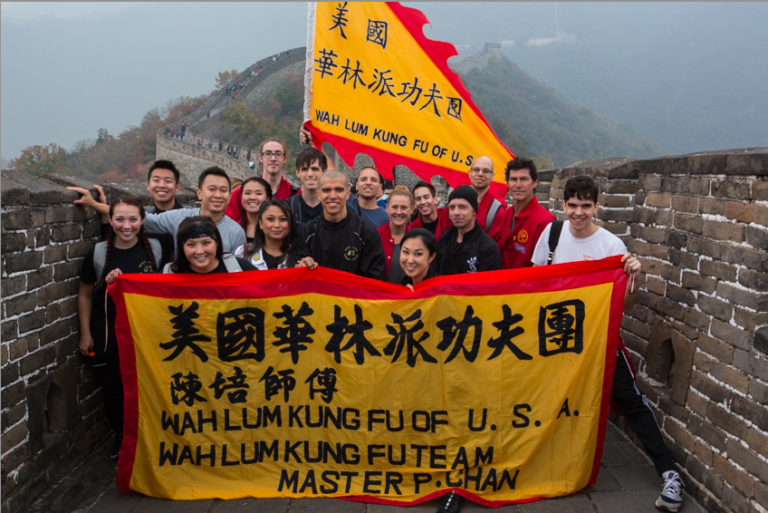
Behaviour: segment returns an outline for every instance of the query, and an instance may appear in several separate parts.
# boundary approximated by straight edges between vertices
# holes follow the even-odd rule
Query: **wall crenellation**
[[[612,159],[584,161],[559,170],[542,171],[536,198],[562,219],[562,190],[567,178],[584,173],[594,177],[602,187],[597,222],[622,238],[643,265],[637,304],[622,320],[621,333],[637,372],[637,387],[648,397],[687,489],[709,512],[764,511],[768,500],[768,148],[758,148],[644,160]],[[100,222],[92,213],[71,204],[76,195],[63,189],[65,185],[89,186],[74,178],[48,175],[40,178],[2,172],[2,295],[0,360],[1,391],[3,512],[19,512],[108,433],[100,394],[91,370],[77,353],[78,333],[76,296],[81,262],[88,249],[100,238]],[[107,196],[130,193],[150,201],[143,184],[107,184]],[[416,176],[399,166],[395,173],[398,182],[412,185]],[[180,198],[188,205],[195,198],[188,188]],[[359,155],[354,167],[368,162]]]

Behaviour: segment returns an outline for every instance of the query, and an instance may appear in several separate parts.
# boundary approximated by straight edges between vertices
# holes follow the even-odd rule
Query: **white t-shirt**
[[[597,260],[617,255],[622,255],[628,252],[624,243],[616,236],[601,227],[592,235],[586,238],[575,238],[569,230],[569,221],[564,221],[559,241],[554,254],[553,264],[592,260]],[[549,250],[549,236],[552,225],[551,223],[543,231],[533,252],[532,261],[534,265],[547,265]]]

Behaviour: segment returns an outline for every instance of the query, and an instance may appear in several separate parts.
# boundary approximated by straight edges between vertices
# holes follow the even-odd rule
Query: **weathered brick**
[[[701,331],[707,332],[710,325],[711,321],[710,317],[704,314],[693,309],[688,308],[685,312],[683,321],[685,324],[694,328],[700,332]]]
[[[665,240],[666,245],[672,248],[682,249],[687,247],[688,236],[686,233],[679,231],[671,231],[667,233]]]
[[[26,247],[26,236],[24,232],[16,233],[8,232],[10,233],[3,233],[2,238],[0,241],[0,252],[4,255],[16,252],[24,251]]]
[[[685,427],[680,425],[673,421],[668,421],[664,423],[664,428],[671,437],[686,449],[692,453],[694,449],[694,439],[690,432]]]
[[[44,264],[50,264],[66,260],[67,249],[67,245],[60,245],[58,246],[51,246],[47,247],[44,251]]]
[[[47,247],[50,243],[51,239],[51,228],[48,226],[44,226],[35,230],[34,235],[34,247],[40,249]]]
[[[25,399],[26,384],[22,381],[18,381],[17,383],[3,388],[1,393],[0,400],[4,408],[7,407],[12,406],[19,403]],[[2,372],[6,372],[4,368]]]
[[[765,297],[762,295],[721,282],[719,282],[716,287],[716,291],[718,296],[729,301],[733,304],[735,304],[756,310],[760,310],[763,305]]]
[[[27,280],[27,275],[19,275],[12,277],[2,279],[2,292],[3,300],[6,301],[10,297],[25,291]]]
[[[76,260],[72,261],[60,263],[54,265],[54,280],[58,282],[78,276],[82,267],[82,260]]]
[[[658,226],[671,226],[673,221],[674,214],[672,210],[662,209],[656,211],[654,218],[654,224]]]
[[[768,458],[768,436],[761,433],[753,427],[749,431],[746,436],[745,440],[751,449],[765,457]],[[3,401],[4,405],[5,401]]]
[[[730,413],[715,403],[709,403],[707,411],[707,419],[714,425],[732,435],[741,438],[745,436],[748,430],[748,426]]]
[[[24,230],[43,225],[44,219],[42,211],[32,211],[27,208],[22,208],[18,210],[13,210],[3,214],[2,217],[4,231],[9,230]]]
[[[704,374],[709,374],[711,369],[714,367],[717,362],[713,357],[704,352],[697,352],[694,356],[693,362],[697,370]]]
[[[4,342],[15,339],[18,333],[18,322],[14,319],[15,320],[3,321],[0,330],[1,336],[0,340]]]
[[[40,344],[45,345],[68,336],[71,332],[71,323],[66,320],[62,320],[43,329],[40,336]]]
[[[665,297],[662,297],[657,300],[657,306],[659,310],[663,312],[667,315],[672,317],[678,320],[683,321],[686,308],[681,305],[680,304]]]
[[[631,222],[632,220],[633,214],[631,209],[612,209],[600,208],[597,214],[597,218],[605,221],[616,222]]]
[[[76,240],[81,238],[82,229],[80,224],[62,224],[64,225],[54,226],[51,229],[51,240],[55,242],[63,242]]]
[[[703,225],[703,236],[718,240],[737,242],[744,242],[744,226],[742,225],[717,221],[704,220]]]
[[[30,294],[22,295],[10,301],[5,302],[6,315],[10,317],[20,315],[20,314],[33,311],[37,305],[37,293],[32,293]]]
[[[604,198],[600,201],[600,205],[604,207],[611,208],[626,208],[630,206],[630,196],[610,195],[604,195]]]
[[[750,289],[768,293],[768,273],[754,271],[747,269],[740,269],[739,274],[739,278],[738,280],[740,284]],[[765,258],[768,258],[767,254]]]
[[[737,271],[736,267],[719,261],[702,259],[700,262],[700,271],[702,274],[715,277],[721,280],[732,282],[736,281]]]
[[[746,350],[749,349],[751,338],[749,333],[731,325],[713,318],[710,330],[713,336],[726,341],[738,348]]]
[[[25,404],[20,404],[12,406],[8,409],[7,422],[7,427],[12,426],[16,424],[23,419],[24,416],[26,415],[27,409]]]
[[[27,356],[20,360],[19,368],[22,375],[28,375],[54,362],[55,358],[55,347],[49,347],[43,348],[33,353],[28,354]]]
[[[653,224],[655,216],[656,211],[652,209],[648,208],[644,208],[640,206],[636,206],[633,210],[632,221],[634,223],[639,223],[648,225]]]
[[[713,455],[713,466],[716,472],[722,476],[726,482],[730,483],[737,489],[748,496],[752,495],[754,480],[745,472],[732,465],[728,460],[717,454]]]
[[[648,242],[655,243],[663,243],[665,239],[666,234],[666,230],[660,228],[648,227],[641,227],[639,236],[643,239]]]
[[[685,304],[691,306],[696,304],[696,299],[693,293],[688,290],[684,288],[669,284],[667,288],[666,296],[671,299],[680,303]]]
[[[756,227],[751,226],[747,226],[745,229],[745,238],[747,243],[755,248],[759,249],[763,249],[768,248],[768,230],[763,229]]]
[[[691,289],[703,292],[707,294],[712,294],[715,292],[717,283],[715,279],[691,272],[684,271],[682,275],[682,286],[687,289]]]
[[[22,316],[18,318],[19,334],[22,335],[31,331],[37,330],[45,326],[46,322],[46,311],[43,309]]]
[[[646,191],[655,192],[661,190],[661,176],[649,174],[645,174],[638,178],[638,188]]]
[[[100,221],[96,220],[92,220],[84,224],[82,237],[85,239],[89,239],[101,236],[101,226]]]
[[[38,302],[39,306],[45,306],[54,301],[65,298],[70,295],[70,283],[74,283],[77,287],[78,283],[75,279],[70,281],[57,282],[44,287],[38,291]]]
[[[768,381],[768,365],[766,365],[765,355],[761,359],[758,353],[754,355],[747,351],[736,348],[735,347],[733,356],[732,365],[741,370],[764,381]]]
[[[700,213],[703,214],[722,215],[725,211],[725,201],[719,199],[709,198],[699,198],[699,205]]]
[[[653,207],[662,208],[670,208],[671,204],[671,194],[655,194],[647,194],[645,199],[646,205]]]
[[[48,305],[45,309],[45,320],[46,324],[52,324],[59,320],[61,316],[60,313],[60,305],[56,303],[53,303]]]
[[[646,276],[645,284],[649,291],[653,292],[659,295],[665,295],[666,291],[666,281],[652,276]]]
[[[627,242],[627,246],[630,253],[640,256],[651,256],[656,258],[665,259],[667,258],[668,250],[666,247],[655,244],[651,244],[640,241],[634,238],[630,238]]]
[[[667,280],[675,283],[679,284],[681,280],[681,269],[673,265],[663,264],[661,268],[661,276]]]
[[[25,253],[5,255],[6,272],[10,274],[20,272],[32,270],[37,268],[42,264],[43,256],[43,252],[25,252]]]
[[[25,275],[27,278],[27,291],[32,291],[51,283],[53,274],[53,267],[44,267]]]
[[[67,244],[68,252],[68,258],[73,259],[83,257],[85,256],[90,248],[94,246],[94,241],[79,241]]]
[[[697,270],[700,257],[698,255],[683,251],[670,247],[668,259],[672,265],[689,269]]]
[[[734,394],[731,406],[731,411],[751,421],[760,429],[764,431],[768,431],[768,408],[756,404],[750,401],[750,400]]]
[[[747,204],[736,202],[726,202],[725,215],[730,219],[735,219],[740,222],[747,224],[754,223],[764,226],[768,226],[768,207],[758,204]]]
[[[22,421],[22,422],[11,428],[3,434],[0,443],[2,445],[4,452],[20,444],[27,439],[27,434],[28,434],[26,421]]]
[[[19,364],[15,361],[4,366],[0,371],[0,387],[4,388],[10,384],[13,383],[19,379]]]
[[[716,403],[723,403],[732,395],[730,391],[712,380],[704,374],[698,371],[693,371],[692,375],[691,386]]]
[[[671,202],[672,210],[677,212],[696,213],[698,212],[698,205],[699,199],[697,196],[677,195],[673,195],[671,198]]]
[[[691,415],[689,423],[691,433],[701,438],[720,451],[724,451],[726,447],[726,435],[721,431],[713,426],[708,422],[701,419],[695,415]]]
[[[768,485],[758,482],[754,486],[754,499],[756,503],[761,505],[768,504]]]
[[[727,384],[737,390],[746,394],[748,392],[750,380],[748,376],[728,365],[722,363],[718,363],[713,368],[710,373],[714,378]]]
[[[747,331],[752,332],[757,325],[761,325],[768,324],[768,312],[757,313],[737,307],[734,310],[734,315],[733,319],[736,324]]]
[[[713,462],[713,451],[709,445],[698,440],[695,440],[693,452],[698,459],[706,465],[711,466]]]
[[[26,338],[21,338],[10,343],[9,348],[10,360],[16,360],[26,355],[28,351],[28,346]]]
[[[683,230],[694,233],[701,234],[703,233],[704,220],[700,217],[675,213],[674,218],[674,227]]]
[[[696,304],[701,310],[703,312],[723,321],[729,321],[733,315],[733,308],[730,304],[715,298],[707,296],[701,293],[698,296]]]
[[[726,262],[740,264],[750,269],[764,271],[768,271],[768,258],[765,258],[765,251],[750,250],[742,246],[719,245],[719,254],[718,258]]]
[[[754,378],[750,380],[749,387],[749,394],[754,401],[765,406],[768,406],[768,385]]]
[[[724,198],[742,200],[746,200],[750,199],[751,190],[749,183],[741,183],[730,180],[723,181],[712,181],[712,195],[717,198]]]
[[[65,223],[74,221],[74,214],[75,208],[71,206],[59,205],[52,205],[46,209],[45,216],[45,222],[50,224],[55,223]]]
[[[699,416],[704,417],[706,416],[706,410],[708,405],[710,401],[708,399],[697,394],[690,389],[687,395],[687,405],[691,410],[693,412],[697,413]]]
[[[72,298],[59,304],[60,308],[60,313],[61,317],[68,317],[78,312],[78,306],[76,298]]]

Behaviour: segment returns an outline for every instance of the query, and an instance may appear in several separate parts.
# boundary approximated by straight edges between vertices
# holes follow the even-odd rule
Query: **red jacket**
[[[232,192],[230,200],[225,212],[225,214],[239,224],[241,220],[242,203],[241,200],[241,187],[238,187]],[[276,193],[273,192],[273,199],[277,199],[286,200],[298,193],[301,189],[296,189],[286,180],[282,177],[280,185]],[[246,220],[244,228],[247,229],[247,218]]]
[[[515,219],[514,229],[510,231],[511,224],[514,216],[514,207],[510,208],[504,212],[497,215],[489,234],[496,242],[501,252],[502,258],[502,269],[512,269],[532,266],[531,260],[534,249],[542,232],[555,218],[552,214],[539,204],[535,196],[531,200]]]
[[[478,204],[477,221],[483,230],[490,233],[490,227],[486,227],[486,219],[490,208],[494,200],[499,201],[494,198],[489,189],[484,196],[482,201]],[[506,212],[506,206],[502,200],[501,204],[495,216],[494,221],[498,219]]]
[[[387,276],[389,275],[390,265],[392,260],[394,248],[394,240],[391,234],[389,221],[387,223],[377,228],[383,247],[385,256],[386,264]]]
[[[444,230],[453,225],[452,224],[449,217],[447,208],[437,209],[438,219],[435,234],[436,241],[437,239],[438,241]],[[410,230],[414,228],[423,228],[422,217],[420,213],[419,216],[411,223],[407,226],[407,230]]]

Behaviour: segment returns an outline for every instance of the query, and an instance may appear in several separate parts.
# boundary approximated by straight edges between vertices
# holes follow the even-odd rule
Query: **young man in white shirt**
[[[591,177],[582,175],[571,178],[566,182],[563,193],[563,207],[568,220],[563,223],[559,239],[556,244],[552,261],[548,263],[550,251],[550,233],[557,222],[551,224],[543,231],[534,251],[532,261],[534,265],[542,265],[601,259],[617,255],[623,255],[624,269],[630,276],[625,294],[623,311],[627,312],[633,308],[637,297],[637,289],[634,282],[641,272],[641,263],[627,252],[627,248],[619,238],[594,223],[592,219],[599,207],[597,200],[599,193],[598,186]],[[655,504],[657,508],[676,513],[682,506],[682,482],[675,468],[659,426],[645,396],[640,393],[635,384],[635,377],[622,343],[617,355],[611,398],[643,444],[663,480],[663,488]]]

